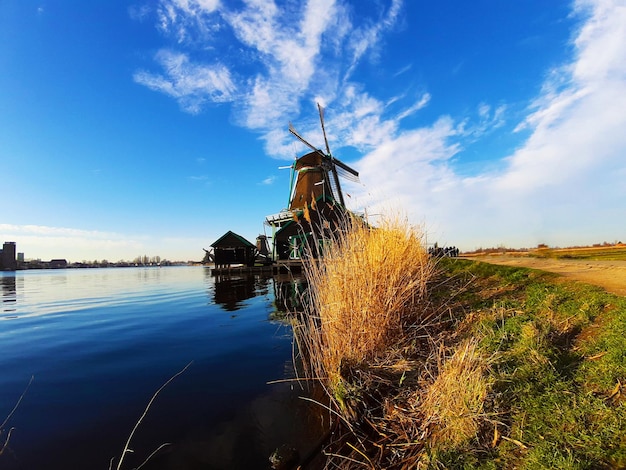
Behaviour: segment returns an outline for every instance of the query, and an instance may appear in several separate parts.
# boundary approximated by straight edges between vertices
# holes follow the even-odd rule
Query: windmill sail
[[[324,110],[319,103],[317,104],[319,113],[321,126],[324,139],[327,153],[329,155],[331,154],[327,138],[325,129],[323,116],[324,114]]]
[[[337,187],[337,183],[334,178],[330,178],[329,180],[329,184],[333,198],[338,201],[343,201],[343,196],[339,187]]]

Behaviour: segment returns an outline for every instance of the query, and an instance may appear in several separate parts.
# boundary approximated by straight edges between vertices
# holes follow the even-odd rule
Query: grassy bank
[[[567,283],[548,273],[461,260],[440,259],[436,264],[423,254],[419,233],[395,222],[372,232],[359,227],[358,243],[339,240],[334,251],[322,264],[311,263],[308,276],[311,292],[309,314],[295,329],[309,375],[320,380],[330,396],[334,415],[340,415],[341,429],[326,448],[331,468],[534,468],[626,468],[626,409],[622,384],[626,379],[626,300],[581,283]]]

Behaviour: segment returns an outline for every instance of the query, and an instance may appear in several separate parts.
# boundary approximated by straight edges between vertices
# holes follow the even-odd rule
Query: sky
[[[480,247],[570,246],[626,240],[626,0],[527,0],[511,2],[496,0],[235,0],[0,0],[0,241],[14,241],[27,259],[130,260],[145,254],[171,260],[199,260],[212,243],[230,229],[253,242],[257,235],[272,232],[262,222],[288,205],[290,171],[282,168],[309,150],[288,133],[289,122],[313,145],[324,147],[316,103],[325,108],[325,126],[332,154],[360,172],[360,183],[344,183],[348,208],[367,213],[372,222],[382,215],[399,215],[426,233],[427,242],[473,250]]]

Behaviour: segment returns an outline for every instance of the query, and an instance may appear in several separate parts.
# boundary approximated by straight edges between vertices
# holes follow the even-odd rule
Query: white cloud
[[[192,63],[186,54],[166,50],[162,50],[156,54],[156,59],[165,71],[165,76],[142,71],[135,73],[134,80],[138,83],[176,98],[182,108],[191,113],[198,113],[206,101],[217,102],[224,102],[231,101],[236,90],[229,71],[223,64],[205,65],[199,65]]]
[[[487,173],[471,178],[463,178],[454,172],[450,159],[458,148],[450,142],[478,139],[495,127],[502,125],[506,107],[491,108],[488,104],[480,104],[478,109],[479,121],[474,126],[443,119],[434,127],[388,135],[389,141],[382,143],[359,163],[361,178],[368,185],[361,195],[368,193],[382,205],[387,201],[397,201],[408,210],[413,220],[426,220],[431,231],[441,240],[454,244],[456,239],[465,239],[466,248],[501,243],[526,246],[541,242],[556,244],[589,243],[624,237],[626,186],[619,178],[626,174],[626,115],[623,111],[626,107],[626,7],[622,1],[586,0],[575,3],[578,15],[588,15],[574,40],[575,52],[572,61],[551,72],[523,124],[530,135],[519,149],[504,159],[505,167],[500,173]]]
[[[271,133],[279,122],[285,123],[298,107],[303,94],[307,93],[316,74],[321,73],[320,53],[322,45],[322,36],[338,21],[334,0],[308,1],[303,9],[303,13],[279,10],[273,2],[263,2],[250,1],[246,3],[247,8],[239,12],[229,12],[224,17],[243,44],[257,53],[259,58],[258,71],[250,82],[250,87],[238,106],[239,119],[246,127]]]
[[[459,151],[458,145],[450,142],[449,138],[455,134],[453,122],[450,118],[442,118],[430,127],[403,132],[395,138],[387,140],[379,145],[359,162],[357,167],[361,174],[361,180],[369,192],[366,197],[363,189],[358,195],[365,200],[358,201],[376,211],[386,206],[395,205],[406,208],[412,207],[411,215],[428,212],[428,208],[437,203],[435,193],[451,184],[456,178],[446,163]],[[396,201],[392,205],[389,201]]]
[[[542,94],[534,104],[534,110],[523,123],[533,131],[526,144],[511,157],[508,171],[497,179],[497,187],[502,190],[512,189],[527,192],[568,182],[597,167],[624,167],[623,153],[626,148],[626,115],[623,111],[626,107],[626,4],[615,2],[586,0],[577,2],[577,9],[586,11],[591,8],[590,16],[586,21],[575,40],[576,50],[574,62],[554,71],[546,83]]]
[[[352,32],[349,47],[352,53],[352,59],[347,73],[344,79],[348,79],[364,55],[367,50],[380,45],[382,34],[395,25],[396,20],[400,12],[402,4],[402,0],[393,0],[386,15],[367,23],[365,26],[357,28]]]
[[[270,176],[266,178],[259,184],[266,185],[271,185],[275,182],[276,178],[276,176]]]
[[[214,12],[220,7],[220,0],[161,0],[157,6],[158,26],[164,33],[174,36],[179,43],[184,43],[205,40],[210,37],[213,32],[220,29],[220,25],[212,21]]]
[[[215,56],[211,65],[193,61],[189,53],[161,51],[155,59],[165,70],[165,75],[143,71],[137,72],[134,77],[137,82],[176,99],[187,112],[198,113],[210,102],[233,101],[236,123],[263,133],[268,153],[289,158],[292,154],[285,142],[276,142],[277,128],[282,131],[282,140],[286,139],[285,123],[297,116],[302,100],[332,102],[354,86],[347,81],[352,69],[369,53],[374,55],[380,46],[383,33],[395,25],[402,5],[401,0],[393,0],[375,16],[364,18],[357,24],[353,24],[354,13],[340,0],[309,0],[281,3],[280,7],[272,0],[246,0],[236,6],[216,1],[161,0],[158,7],[158,28],[166,34],[173,37],[183,46],[197,49],[203,57]],[[224,54],[211,33],[228,27],[240,43],[232,49],[237,55]],[[365,111],[357,99],[352,99],[355,113],[354,121]],[[414,112],[419,108],[415,107],[407,112]],[[354,111],[348,107],[346,113]]]

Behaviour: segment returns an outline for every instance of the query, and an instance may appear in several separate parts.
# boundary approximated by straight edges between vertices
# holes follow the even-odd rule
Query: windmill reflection
[[[212,278],[212,288],[209,288],[209,294],[214,304],[220,306],[223,310],[231,312],[245,308],[246,301],[257,296],[267,296],[272,288],[274,295],[272,319],[278,319],[292,313],[300,313],[304,311],[304,302],[306,302],[307,283],[304,277],[295,277],[291,275],[286,275],[242,274],[211,274],[208,268],[205,275]]]
[[[304,277],[295,277],[291,275],[276,275],[274,278],[275,313],[279,316],[291,313],[300,313],[304,312],[304,306],[306,301],[307,285],[306,281]]]

